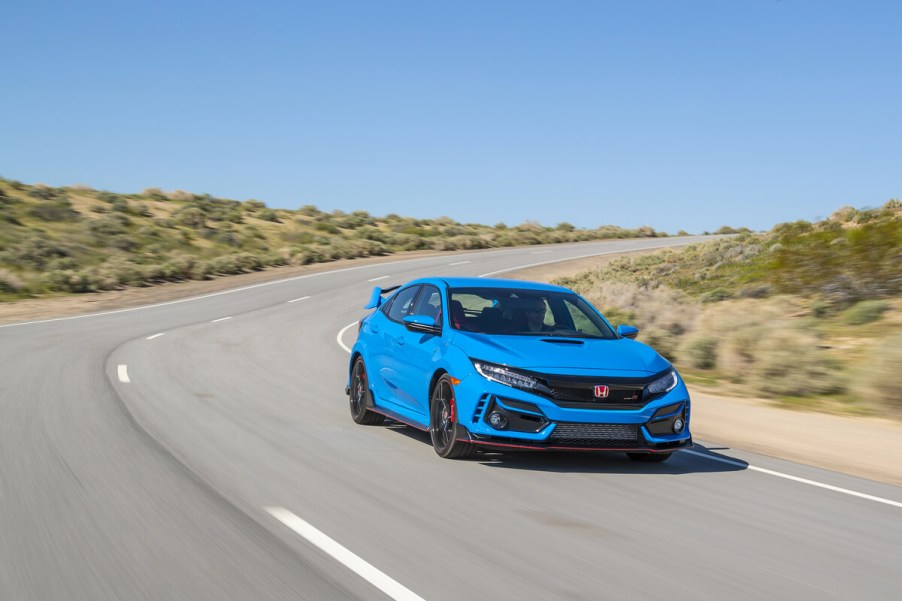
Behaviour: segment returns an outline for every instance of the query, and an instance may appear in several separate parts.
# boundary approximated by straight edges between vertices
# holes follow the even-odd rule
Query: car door
[[[442,339],[442,335],[411,331],[405,328],[397,344],[399,382],[404,391],[402,397],[410,410],[424,416],[428,416],[429,393],[428,389],[434,361],[437,356]],[[410,315],[424,315],[434,318],[437,325],[441,326],[443,313],[440,289],[429,284],[423,286]]]
[[[422,288],[419,284],[398,290],[387,305],[380,310],[381,316],[374,325],[377,330],[372,332],[376,337],[376,342],[369,351],[369,375],[374,381],[374,386],[377,397],[384,402],[405,407],[412,404],[403,398],[405,393],[402,382],[404,367],[398,355],[399,349],[404,342],[404,335],[407,331],[403,323],[403,318],[412,313],[417,296]]]

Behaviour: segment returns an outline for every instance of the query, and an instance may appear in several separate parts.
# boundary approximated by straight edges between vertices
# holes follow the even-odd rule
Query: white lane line
[[[758,467],[742,462],[714,456],[696,451],[688,450],[682,450],[682,452],[712,460],[774,476],[817,487],[865,499],[878,502],[897,507],[902,508],[902,502],[899,502],[843,488],[767,469]]]
[[[130,383],[131,381],[128,375],[127,369],[127,365],[123,364],[119,364],[117,369],[119,381],[123,383]]]
[[[520,270],[543,265],[591,257],[601,256],[613,254],[620,254],[624,252],[629,252],[621,249],[615,250],[588,254],[577,256],[571,256],[540,262],[503,269],[479,275],[479,278],[489,277],[495,275],[507,272]],[[691,243],[686,243],[663,247],[654,247],[640,250],[657,250],[665,248],[673,248],[681,246],[686,246]]]
[[[310,298],[310,296],[305,296],[298,298],[287,301],[287,303],[292,303],[305,300]]]
[[[304,279],[324,276],[376,267],[393,266],[411,263],[436,260],[438,255],[413,259],[409,259],[351,267],[292,277],[191,297],[159,303],[102,312],[5,324],[0,324],[0,329],[16,327],[105,316],[157,308],[196,301],[245,291],[253,289],[298,281]],[[507,249],[478,252],[473,252],[471,256],[493,256],[520,253],[520,248]],[[585,243],[562,244],[561,248],[570,248],[583,244],[616,244],[633,242],[636,240],[612,240],[599,242]],[[692,242],[686,242],[682,244],[667,247],[674,247],[687,245]],[[645,250],[653,250],[664,247],[653,247]],[[586,256],[593,256],[606,253],[594,253]],[[717,236],[712,236],[707,239],[717,239]],[[485,277],[492,274],[487,274],[479,277]]]
[[[461,261],[448,264],[451,266],[457,266],[470,263],[472,262],[468,260],[466,261]]]
[[[378,281],[389,278],[391,276],[386,275],[385,276],[381,276],[369,279],[368,282],[373,282]]]
[[[148,340],[152,340],[154,339],[162,336],[166,334],[164,333],[158,333],[147,337],[146,339]]]
[[[552,252],[554,251],[548,250],[544,250],[542,251],[534,251],[530,254],[547,254]]]
[[[232,319],[231,315],[227,317],[225,317],[213,320],[209,323],[215,323],[223,321]]]
[[[266,507],[265,510],[277,520],[364,579],[394,600],[399,601],[425,601],[424,599],[340,544],[324,533],[290,511],[281,507]]]
[[[338,334],[336,338],[337,342],[341,348],[343,348],[346,352],[351,353],[351,348],[345,345],[342,339],[345,332],[349,329],[357,325],[359,322],[355,321],[341,329]]]
[[[743,462],[718,457],[690,450],[682,450],[681,452],[721,462],[766,474],[846,494],[902,508],[902,503],[822,483],[750,465]],[[343,334],[348,330],[359,322],[353,322],[342,329],[338,334],[336,338],[338,343],[346,352],[351,353],[351,349],[346,346],[342,340]]]

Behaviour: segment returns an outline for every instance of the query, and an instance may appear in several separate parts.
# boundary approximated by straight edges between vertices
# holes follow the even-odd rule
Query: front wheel
[[[367,401],[370,393],[368,386],[367,375],[365,365],[362,358],[358,358],[354,365],[351,377],[349,395],[350,412],[353,420],[358,424],[365,425],[372,425],[383,424],[385,417],[368,409]]]
[[[634,461],[652,463],[658,463],[666,461],[671,457],[672,453],[626,453],[629,458]]]
[[[476,451],[475,445],[457,439],[457,409],[452,381],[448,375],[443,375],[436,384],[433,390],[430,402],[430,435],[434,449],[439,456],[450,459],[464,459],[473,456]]]

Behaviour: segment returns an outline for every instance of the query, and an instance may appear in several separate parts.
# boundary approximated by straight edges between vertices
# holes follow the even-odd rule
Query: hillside
[[[181,191],[167,193],[151,188],[139,194],[120,194],[81,186],[56,188],[0,178],[0,301],[42,295],[100,291],[172,281],[198,280],[285,265],[297,265],[423,249],[447,251],[620,238],[667,236],[647,226],[633,230],[608,225],[592,229],[579,229],[565,222],[549,228],[530,221],[517,226],[462,224],[449,218],[413,219],[391,214],[380,218],[363,211],[326,213],[309,204],[294,210],[273,209],[256,200],[237,201]]]
[[[615,323],[634,323],[642,329],[641,338],[677,363],[691,381],[742,394],[776,398],[787,405],[857,413],[872,413],[902,416],[902,292],[902,202],[893,199],[878,209],[858,210],[845,206],[823,221],[780,224],[767,233],[742,235],[643,256],[615,260],[605,267],[555,281],[585,295]]]

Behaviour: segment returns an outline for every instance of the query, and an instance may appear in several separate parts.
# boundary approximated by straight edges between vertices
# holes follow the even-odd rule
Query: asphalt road
[[[248,600],[268,599],[585,600],[614,599],[902,599],[902,489],[705,443],[660,465],[635,464],[619,454],[497,454],[470,461],[440,460],[423,434],[401,426],[362,427],[350,421],[344,389],[352,329],[339,341],[338,332],[359,318],[373,284],[388,285],[424,275],[482,275],[548,261],[686,242],[674,239],[651,239],[454,254],[326,272],[173,303],[100,315],[0,327],[0,599],[81,600],[129,599]]]

